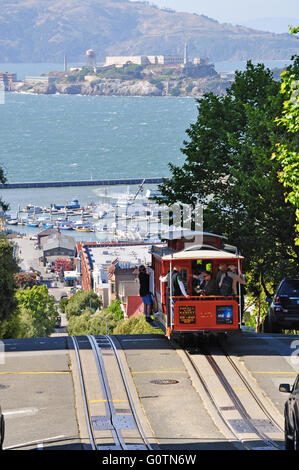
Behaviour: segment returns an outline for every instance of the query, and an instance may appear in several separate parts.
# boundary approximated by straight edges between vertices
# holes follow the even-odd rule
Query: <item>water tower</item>
[[[95,66],[96,64],[96,52],[92,49],[90,49],[86,51],[86,65],[89,66]]]

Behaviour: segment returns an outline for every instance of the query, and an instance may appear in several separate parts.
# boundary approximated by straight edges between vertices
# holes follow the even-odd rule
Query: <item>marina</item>
[[[25,204],[22,208],[19,203],[15,212],[10,210],[5,214],[4,223],[7,233],[15,233],[21,235],[36,236],[41,230],[52,229],[64,232],[70,232],[76,240],[93,241],[158,241],[158,235],[161,231],[161,211],[164,207],[158,205],[153,197],[159,194],[156,189],[150,188],[146,189],[144,179],[133,192],[128,186],[123,192],[112,193],[107,189],[97,188],[93,193],[94,201],[82,202],[77,196],[61,202],[37,205],[33,203]]]

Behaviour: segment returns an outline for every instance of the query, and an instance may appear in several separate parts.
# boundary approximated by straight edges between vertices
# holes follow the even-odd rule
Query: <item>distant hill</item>
[[[260,18],[249,20],[244,21],[240,21],[239,23],[250,28],[258,29],[259,30],[271,32],[279,34],[288,33],[290,25],[294,27],[299,25],[299,18],[286,18],[270,17],[268,18]]]
[[[250,29],[244,26],[236,26],[229,24],[220,24],[215,20],[202,15],[164,10],[144,2],[131,2],[127,0],[0,0],[0,62],[62,62],[65,52],[69,61],[85,62],[85,50],[92,48],[96,50],[98,63],[103,62],[106,55],[183,54],[184,42],[188,42],[188,50],[191,57],[208,56],[211,61],[230,60],[245,60],[250,58],[256,60],[288,59],[295,53],[299,53],[299,41],[287,34],[281,35]]]

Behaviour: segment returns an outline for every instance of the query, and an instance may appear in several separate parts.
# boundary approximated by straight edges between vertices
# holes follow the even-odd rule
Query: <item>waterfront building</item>
[[[151,261],[151,244],[141,243],[113,243],[83,242],[77,244],[77,271],[81,271],[81,283],[83,291],[93,289],[102,299],[104,309],[108,306],[115,300],[120,300],[124,312],[124,316],[128,317],[134,314],[139,314],[143,311],[141,299],[139,295],[139,283],[137,278],[138,270],[137,268],[142,264],[149,266]]]
[[[41,248],[43,252],[43,259],[45,263],[47,262],[52,263],[59,257],[74,258],[76,253],[76,243],[74,238],[65,235],[60,233],[61,232],[57,232],[45,237],[41,238]]]

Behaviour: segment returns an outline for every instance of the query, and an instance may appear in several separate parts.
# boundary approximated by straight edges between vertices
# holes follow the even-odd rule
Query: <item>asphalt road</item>
[[[4,448],[70,450],[81,448],[76,410],[76,401],[70,356],[67,347],[67,337],[61,337],[9,340],[4,341],[4,353],[0,355],[0,402],[6,419],[6,433]],[[165,451],[178,450],[236,450],[235,443],[227,440],[212,420],[180,356],[165,337],[156,335],[119,336],[140,403],[161,450]],[[257,335],[253,333],[246,333],[240,338],[231,339],[228,344],[230,351],[246,369],[253,382],[272,403],[282,416],[287,395],[278,391],[279,382],[292,383],[299,371],[298,354],[299,337],[283,335]]]

